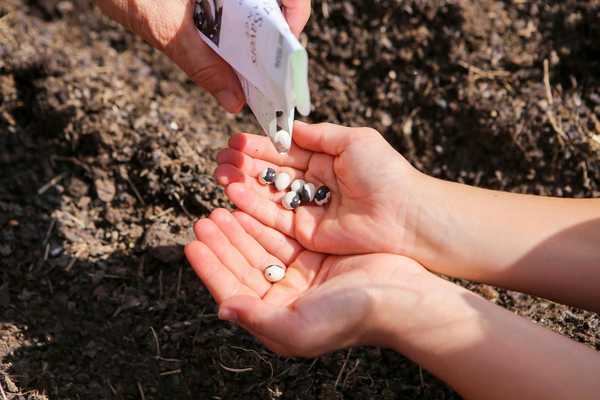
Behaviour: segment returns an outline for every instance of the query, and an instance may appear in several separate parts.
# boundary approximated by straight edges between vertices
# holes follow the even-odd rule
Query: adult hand
[[[350,128],[329,124],[309,125],[297,122],[294,128],[294,145],[286,156],[277,153],[266,138],[249,134],[238,134],[232,137],[228,147],[217,155],[219,165],[215,172],[216,180],[226,188],[227,195],[237,207],[266,224],[298,240],[300,244],[310,250],[334,254],[359,254],[373,252],[386,252],[411,256],[418,240],[416,227],[421,208],[418,197],[421,175],[384,140],[378,132],[368,128]],[[332,193],[331,202],[324,207],[312,206],[303,206],[294,211],[285,210],[280,203],[282,193],[275,192],[272,186],[263,186],[258,183],[256,177],[266,166],[287,172],[295,178],[302,178],[318,186],[323,184],[329,187]]]
[[[313,356],[344,347],[362,344],[389,346],[394,344],[399,331],[397,321],[390,322],[389,308],[394,304],[394,312],[402,316],[402,329],[410,330],[415,320],[407,315],[423,299],[415,293],[415,288],[423,288],[423,282],[431,280],[442,281],[408,258],[382,254],[342,257],[307,251],[298,242],[242,212],[231,213],[219,208],[208,218],[199,221],[194,227],[197,240],[186,246],[185,253],[190,263],[220,306],[219,318],[237,322],[272,350],[282,355],[297,356]],[[263,268],[272,264],[287,266],[286,277],[281,281],[272,285],[263,277]]]
[[[207,46],[197,33],[193,21],[194,0],[177,0],[163,1],[141,0],[97,0],[97,4],[106,14],[138,35],[154,47],[162,51],[176,63],[194,82],[212,94],[227,111],[234,112],[240,111],[246,101],[237,77],[229,65]],[[293,32],[297,35],[301,32],[310,15],[310,0],[283,0],[283,10]]]

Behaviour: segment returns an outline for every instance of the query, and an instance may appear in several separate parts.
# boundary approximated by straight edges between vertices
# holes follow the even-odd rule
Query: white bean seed
[[[275,186],[278,191],[282,191],[286,189],[287,189],[291,182],[291,178],[289,174],[288,174],[284,172],[277,174],[277,175],[275,179]]]
[[[265,278],[270,282],[275,283],[281,281],[285,276],[286,271],[284,267],[277,265],[270,265],[265,268],[264,273]]]

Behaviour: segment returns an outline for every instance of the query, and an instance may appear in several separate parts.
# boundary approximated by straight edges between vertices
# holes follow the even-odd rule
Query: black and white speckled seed
[[[302,203],[307,204],[313,201],[313,200],[315,196],[316,189],[314,184],[310,183],[305,183],[301,189],[298,193],[302,202]]]
[[[301,200],[299,196],[295,196],[290,203],[290,205],[293,209],[298,208],[301,204]]]
[[[317,205],[321,206],[329,202],[330,201],[331,195],[330,189],[326,186],[322,186],[317,189],[317,190],[314,197],[314,200]]]
[[[272,168],[265,168],[261,173],[258,178],[260,183],[265,184],[270,184],[274,183],[276,176],[276,171]]]
[[[293,210],[297,208],[301,205],[301,201],[299,196],[296,192],[290,191],[282,198],[282,203],[283,207],[289,210]]]

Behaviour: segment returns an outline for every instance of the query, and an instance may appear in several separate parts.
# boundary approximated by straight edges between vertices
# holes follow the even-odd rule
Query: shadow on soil
[[[92,186],[86,169],[72,163],[72,150],[67,142],[44,135],[37,124],[19,125],[25,118],[14,125],[2,125],[8,131],[0,136],[0,245],[2,273],[0,277],[0,335],[13,342],[13,351],[2,355],[2,362],[10,366],[0,383],[13,395],[11,388],[26,398],[36,399],[36,393],[55,398],[95,399],[100,398],[146,399],[159,398],[188,399],[220,395],[245,397],[237,391],[242,384],[245,393],[266,392],[276,373],[288,366],[259,347],[250,336],[241,334],[240,329],[217,321],[212,299],[183,260],[181,246],[148,246],[141,236],[124,250],[104,248],[111,240],[97,240],[86,230],[77,228],[78,218],[60,211],[69,202],[75,201],[69,181],[87,182]],[[233,386],[223,381],[222,366],[234,369],[252,367],[244,373],[231,373]],[[77,254],[77,243],[86,243],[85,255]],[[301,370],[305,365],[298,361],[296,369]],[[106,221],[98,226],[107,230]],[[153,221],[144,221],[146,226],[153,225]]]
[[[78,155],[98,156],[101,143],[92,135],[75,138],[64,137],[63,131],[73,117],[73,110],[55,105],[37,81],[48,77],[42,65],[36,63],[0,77],[15,86],[0,95],[0,104],[7,113],[0,116],[0,311],[0,334],[10,345],[10,352],[0,354],[7,373],[0,382],[13,398],[77,398],[86,399],[109,398],[165,398],[188,399],[221,395],[244,397],[237,389],[243,384],[246,394],[255,390],[264,391],[284,365],[260,348],[250,336],[241,334],[240,329],[217,321],[212,299],[185,263],[181,245],[154,245],[145,239],[161,217],[151,216],[138,219],[138,233],[129,240],[115,240],[109,236],[97,237],[90,226],[109,232],[115,229],[104,219],[110,210],[118,210],[113,224],[125,222],[118,213],[119,207],[129,207],[136,196],[131,187],[125,197],[118,194],[108,203],[102,202],[90,168],[78,160]],[[167,237],[182,230],[174,221],[192,222],[180,208],[175,208],[160,226]],[[233,369],[252,366],[251,372],[232,374],[233,386],[223,382],[222,365]],[[173,206],[167,195],[146,198],[166,209]],[[85,214],[72,215],[68,212],[74,204],[84,205]]]
[[[163,189],[172,183],[159,180],[156,189],[141,177],[145,161],[150,162],[151,143],[143,144],[135,161],[140,165],[131,178],[146,203],[175,210],[168,217],[144,216],[134,189],[127,181],[117,181],[118,192],[110,206],[100,199],[95,181],[102,171],[93,171],[78,159],[79,155],[102,156],[102,140],[98,132],[65,138],[63,132],[77,110],[62,106],[62,101],[46,95],[40,82],[49,72],[36,62],[13,73],[0,70],[0,84],[15,85],[14,98],[6,95],[11,91],[0,90],[0,130],[0,336],[13,341],[10,354],[1,354],[5,389],[14,378],[23,397],[35,399],[35,391],[54,399],[141,398],[259,398],[276,397],[280,385],[287,398],[308,398],[337,399],[344,394],[354,398],[368,398],[375,394],[383,398],[456,398],[453,392],[425,373],[426,383],[420,382],[418,366],[391,352],[364,348],[355,351],[356,373],[345,376],[342,388],[333,386],[347,353],[336,352],[313,361],[282,359],[272,355],[237,328],[217,321],[212,299],[182,259],[180,246],[153,244],[143,240],[148,230],[160,221],[166,235],[179,233],[180,221],[192,222]],[[490,135],[484,111],[459,102],[452,76],[463,76],[467,73],[449,60],[449,49],[462,24],[459,7],[449,4],[437,13],[426,17],[430,31],[428,50],[396,68],[401,82],[397,103],[373,104],[405,116],[416,110],[432,124],[433,133],[422,135],[416,131],[399,137],[396,126],[379,128],[397,148],[410,155],[411,160],[430,157],[427,162],[439,177],[455,178],[467,170],[468,182],[477,184],[478,173],[489,175],[498,165],[509,165],[510,170],[520,170],[525,159],[508,134]],[[566,81],[571,70],[584,78],[598,72],[597,19],[588,14],[565,29],[558,14],[555,34],[571,52],[561,58]],[[362,88],[375,90],[390,70],[388,55],[396,47],[418,46],[408,40],[367,59],[358,80]],[[126,221],[119,208],[134,208],[124,216],[134,215],[143,231],[114,240],[114,226]],[[56,1],[33,1],[46,20],[61,17],[54,14]],[[400,10],[393,22],[404,30],[413,17]],[[87,214],[70,215],[66,210],[85,201],[90,203]],[[423,97],[426,81],[431,81],[444,89]],[[210,208],[210,197],[198,203],[195,214],[205,214]],[[369,5],[359,10],[379,19],[377,8]],[[106,233],[96,238],[92,229],[80,228],[82,222]],[[123,34],[114,34],[116,47],[124,46]],[[547,243],[550,248],[565,239],[558,236]],[[442,153],[430,153],[441,142]],[[316,113],[315,119],[334,118]],[[417,75],[426,77],[419,84]],[[349,21],[337,21],[342,27]]]
[[[592,4],[580,3],[575,7],[567,5],[564,1],[555,0],[548,2],[540,9],[540,30],[545,33],[544,41],[551,43],[559,58],[557,69],[559,73],[559,80],[565,88],[570,88],[575,84],[583,88],[590,87],[597,87],[600,70],[600,43],[598,39],[600,35],[600,5]]]

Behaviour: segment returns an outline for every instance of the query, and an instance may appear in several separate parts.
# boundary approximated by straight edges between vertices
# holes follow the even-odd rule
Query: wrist
[[[386,319],[379,324],[379,329],[381,341],[377,344],[395,351],[416,362],[435,375],[454,385],[455,381],[453,375],[455,368],[461,362],[455,362],[457,356],[465,354],[464,349],[473,349],[489,340],[488,334],[498,325],[498,313],[509,314],[472,292],[428,272],[428,274],[418,281],[414,281],[394,292],[388,294],[387,298],[382,300],[381,315]]]
[[[464,295],[470,295],[482,299],[468,291],[441,278],[424,269],[412,260],[408,261],[418,267],[409,273],[402,273],[401,278],[389,284],[374,291],[374,305],[373,320],[369,323],[373,328],[366,343],[392,349],[404,354],[410,354],[410,347],[415,345],[424,332],[432,332],[443,326],[446,321],[460,320],[473,313],[471,308],[465,306]],[[404,261],[401,267],[405,269],[411,267]]]
[[[406,193],[399,194],[400,198],[408,196],[408,201],[401,206],[406,210],[404,214],[400,216],[396,222],[397,229],[404,232],[395,253],[407,256],[416,260],[430,269],[432,265],[436,265],[435,261],[449,252],[449,238],[453,238],[455,225],[452,221],[462,212],[455,207],[460,205],[460,201],[453,201],[449,204],[450,195],[456,196],[456,190],[453,190],[453,183],[434,178],[415,170],[411,174],[408,185],[402,185]]]

